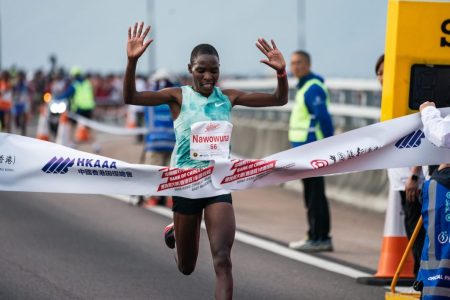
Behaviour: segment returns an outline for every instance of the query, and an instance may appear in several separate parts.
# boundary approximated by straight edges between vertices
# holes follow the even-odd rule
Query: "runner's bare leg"
[[[178,268],[182,274],[189,275],[194,271],[198,255],[199,248],[200,226],[202,218],[202,213],[189,215],[174,213],[174,224],[177,261]]]
[[[210,243],[210,245],[216,277],[216,282],[215,295],[216,299],[232,299],[233,293],[233,279],[232,274],[231,251],[234,240],[235,232],[236,228],[234,211],[232,205],[228,203],[221,202],[209,205],[205,209],[205,222]]]

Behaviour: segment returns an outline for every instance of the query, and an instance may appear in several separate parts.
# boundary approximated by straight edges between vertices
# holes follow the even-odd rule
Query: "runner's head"
[[[217,50],[212,46],[208,44],[200,44],[193,49],[191,53],[190,63],[188,65],[188,69],[192,76],[193,82],[193,86],[194,90],[205,96],[209,96],[213,91],[214,87],[218,81],[219,75],[219,69],[220,65],[219,60],[219,56]]]

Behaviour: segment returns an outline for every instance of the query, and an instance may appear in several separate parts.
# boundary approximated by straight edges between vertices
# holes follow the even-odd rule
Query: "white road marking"
[[[353,278],[372,276],[373,275],[344,265],[311,255],[293,250],[285,246],[237,230],[235,236],[235,240],[273,253],[306,264],[325,270]],[[171,210],[165,207],[157,206],[152,207],[147,207],[146,209],[153,212],[171,219],[173,215]],[[118,195],[105,195],[125,202],[130,204],[130,197]],[[204,222],[201,228],[205,228]]]

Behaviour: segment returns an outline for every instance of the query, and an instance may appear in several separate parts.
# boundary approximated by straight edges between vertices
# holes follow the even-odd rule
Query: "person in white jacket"
[[[427,139],[431,142],[438,147],[450,148],[450,114],[443,118],[440,111],[436,107],[434,102],[427,101],[420,105],[421,118],[424,126],[424,133]]]

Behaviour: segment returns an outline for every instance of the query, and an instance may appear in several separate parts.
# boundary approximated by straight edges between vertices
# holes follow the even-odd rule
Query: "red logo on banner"
[[[328,166],[328,162],[327,160],[317,159],[319,160],[314,160],[310,163],[313,168],[316,169],[322,168]]]
[[[206,177],[211,175],[214,167],[210,166],[211,167],[195,169],[195,168],[186,169],[174,168],[166,168],[159,170],[164,172],[162,174],[162,179],[167,179],[167,182],[160,184],[158,188],[158,191],[175,188],[181,187],[197,182]]]
[[[237,160],[230,169],[234,171],[232,175],[225,177],[220,184],[224,184],[239,180],[246,178],[251,177],[262,174],[266,174],[271,171],[275,168],[276,160],[269,161],[259,160]]]

